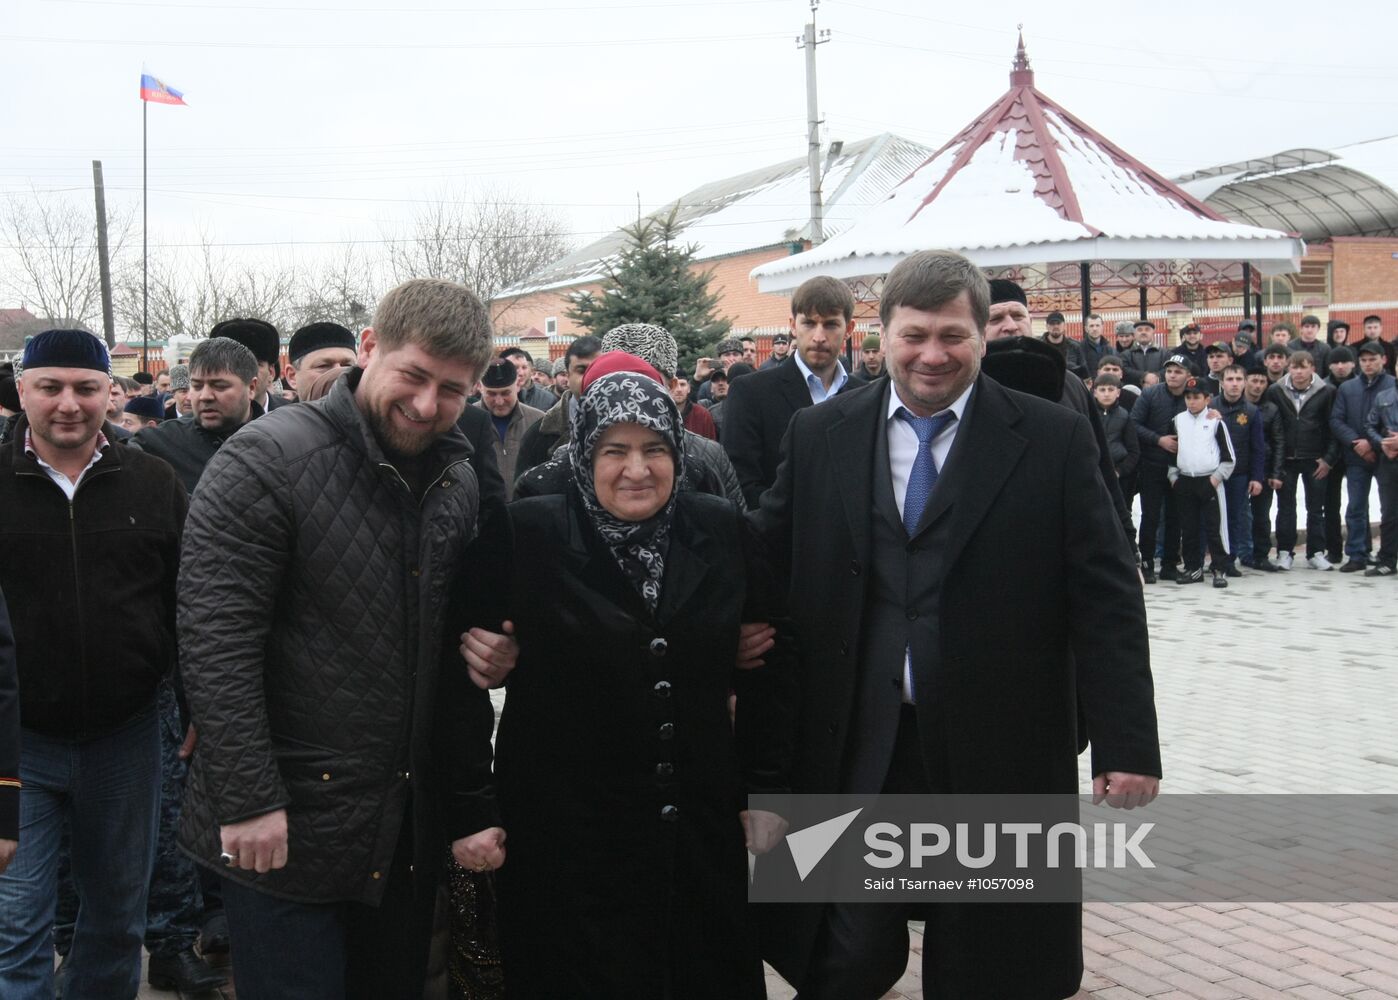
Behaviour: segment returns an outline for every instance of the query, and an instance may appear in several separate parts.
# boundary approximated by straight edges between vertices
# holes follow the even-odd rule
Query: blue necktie
[[[947,411],[927,417],[917,417],[905,408],[900,408],[896,415],[910,425],[918,437],[919,445],[917,455],[910,474],[903,509],[903,518],[905,529],[910,537],[915,533],[938,477],[938,471],[931,447],[933,441],[956,417],[953,412]]]

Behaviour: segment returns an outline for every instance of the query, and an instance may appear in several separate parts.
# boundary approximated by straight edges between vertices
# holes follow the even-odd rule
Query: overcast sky
[[[69,189],[90,199],[91,159],[103,159],[111,202],[135,204],[140,194],[142,65],[185,93],[189,107],[150,106],[150,222],[153,243],[187,240],[203,229],[217,242],[275,248],[277,254],[314,253],[343,240],[373,241],[448,184],[507,185],[523,199],[555,207],[579,244],[635,217],[637,197],[646,211],[710,180],[805,154],[804,56],[794,43],[811,11],[800,0],[405,0],[397,10],[385,0],[219,0],[0,0],[0,191]],[[1166,175],[1302,145],[1328,148],[1398,132],[1398,71],[1391,0],[1233,4],[1179,0],[1170,4],[929,3],[925,0],[823,0],[816,17],[832,40],[819,48],[819,93],[830,139],[854,140],[888,130],[937,147],[1003,93],[1021,20],[1039,89]]]

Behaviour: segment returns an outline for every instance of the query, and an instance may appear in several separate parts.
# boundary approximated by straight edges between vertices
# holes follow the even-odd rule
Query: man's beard
[[[380,413],[376,405],[372,405],[364,412],[372,431],[385,450],[406,457],[415,457],[425,452],[438,435],[429,430],[418,433],[408,432],[394,426],[391,420],[391,413]]]

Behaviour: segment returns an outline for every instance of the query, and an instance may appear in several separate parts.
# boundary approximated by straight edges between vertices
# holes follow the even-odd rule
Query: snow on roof
[[[807,252],[768,263],[754,270],[762,291],[787,290],[816,273],[853,277],[884,273],[903,256],[929,248],[959,249],[983,266],[1119,259],[1251,259],[1273,269],[1294,270],[1304,247],[1287,233],[1231,222],[1127,153],[1035,89],[1021,37],[1009,91],[907,177],[888,197],[840,234]]]
[[[800,157],[701,186],[657,210],[648,218],[663,219],[676,207],[681,240],[698,246],[697,260],[705,260],[800,240],[809,236],[809,175],[807,158]],[[877,202],[931,152],[930,148],[892,134],[887,133],[847,144],[832,160],[824,179],[825,201],[824,227],[826,234],[842,232],[868,207]],[[510,297],[555,288],[567,287],[599,279],[628,243],[626,235],[619,230],[568,255],[497,296]]]

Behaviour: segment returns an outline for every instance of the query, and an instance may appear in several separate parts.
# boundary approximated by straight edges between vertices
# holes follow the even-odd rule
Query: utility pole
[[[808,128],[808,169],[810,177],[810,239],[813,247],[824,241],[823,224],[821,144],[820,139],[820,119],[817,97],[816,58],[816,46],[829,41],[830,35],[829,28],[818,32],[815,21],[819,0],[811,0],[811,21],[805,26],[803,36],[798,39],[798,48],[805,49]]]
[[[114,324],[108,238],[108,222],[105,207],[105,195],[101,160],[93,160],[92,165],[94,184],[103,324],[105,341],[109,349],[115,347],[114,334]]]

